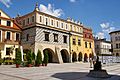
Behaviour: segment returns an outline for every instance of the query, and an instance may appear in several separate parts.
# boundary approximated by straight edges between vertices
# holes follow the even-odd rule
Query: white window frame
[[[10,31],[6,31],[5,34],[5,39],[7,39],[7,32],[10,32],[10,40],[12,40],[12,32]]]

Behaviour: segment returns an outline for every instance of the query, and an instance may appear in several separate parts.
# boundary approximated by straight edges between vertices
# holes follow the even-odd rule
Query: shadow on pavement
[[[53,75],[52,76],[52,77],[57,78],[61,80],[120,80],[120,76],[118,75],[111,75],[110,74],[111,78],[94,78],[86,76],[89,74],[86,72],[65,72],[63,73],[57,73]]]

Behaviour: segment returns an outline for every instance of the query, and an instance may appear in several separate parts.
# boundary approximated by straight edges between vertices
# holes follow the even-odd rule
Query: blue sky
[[[37,1],[40,7],[40,10],[44,12],[49,13],[52,15],[65,19],[68,17],[70,17],[74,19],[75,20],[80,20],[81,23],[82,21],[84,25],[89,26],[93,29],[93,31],[94,35],[99,37],[101,38],[105,37],[105,38],[109,39],[109,35],[108,33],[115,30],[120,30],[120,0],[0,0],[0,8],[3,10],[13,18],[14,17],[19,13],[20,15],[24,15],[25,14],[33,11],[34,9],[35,4]]]

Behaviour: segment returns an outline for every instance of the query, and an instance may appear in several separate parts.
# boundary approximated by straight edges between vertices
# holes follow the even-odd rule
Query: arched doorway
[[[82,54],[81,51],[78,55],[78,61],[82,61]]]
[[[48,48],[43,50],[43,55],[47,49],[48,53],[48,62],[50,63],[54,63],[55,62],[54,59],[55,55],[54,57],[54,51],[51,49]]]
[[[120,56],[118,55],[120,54],[116,53],[116,57]]]
[[[62,49],[64,50],[61,50],[61,53],[62,59],[64,63],[68,63],[69,61],[69,54],[67,50],[66,49]]]
[[[93,56],[90,52],[89,57],[90,58],[94,57]]]
[[[84,62],[88,62],[88,57],[86,53],[84,55]]]
[[[72,62],[76,62],[77,60],[77,55],[74,51],[72,55]]]

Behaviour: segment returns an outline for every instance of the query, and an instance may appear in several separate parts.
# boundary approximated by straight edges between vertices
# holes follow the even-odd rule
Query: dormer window
[[[11,22],[9,21],[7,21],[7,26],[11,26]]]

